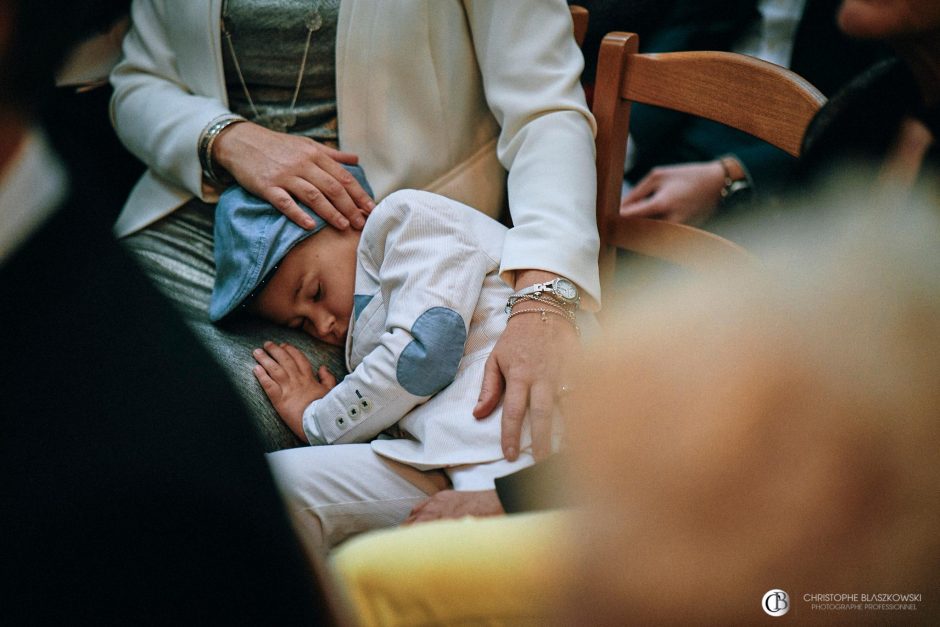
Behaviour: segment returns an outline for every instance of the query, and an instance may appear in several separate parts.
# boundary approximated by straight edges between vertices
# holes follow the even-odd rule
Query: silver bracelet
[[[212,155],[212,150],[215,140],[225,129],[234,124],[247,120],[243,117],[235,114],[225,114],[216,118],[209,123],[200,136],[198,144],[198,154],[203,174],[208,181],[217,186],[222,187],[226,186],[233,181],[232,177],[227,173],[218,174],[215,170]]]
[[[547,314],[552,314],[563,318],[569,322],[573,327],[577,335],[580,336],[581,332],[579,327],[573,315],[554,309],[532,308],[530,309],[523,309],[516,311],[512,311],[507,318],[507,321],[515,316],[530,313],[538,313],[542,322],[547,322],[548,320]]]
[[[507,307],[506,311],[511,319],[513,313],[521,313],[521,310],[517,312],[514,308],[518,305],[525,302],[541,303],[550,306],[553,310],[549,313],[554,313],[563,317],[576,326],[576,316],[574,312],[552,301],[531,295],[527,295],[518,299]],[[528,309],[531,310],[541,311],[543,309]]]
[[[518,296],[514,295],[509,297],[505,309],[506,313],[510,313],[515,305],[521,302],[530,301],[535,301],[556,307],[564,311],[572,314],[577,310],[577,306],[573,306],[556,297],[552,294],[547,292],[538,292],[540,293],[529,294]]]
[[[511,296],[507,302],[505,309],[506,313],[510,313],[517,304],[528,301],[532,301],[537,302],[554,307],[563,311],[567,314],[573,316],[575,310],[559,299],[548,293],[539,293],[539,295],[533,294],[529,294],[521,296]]]

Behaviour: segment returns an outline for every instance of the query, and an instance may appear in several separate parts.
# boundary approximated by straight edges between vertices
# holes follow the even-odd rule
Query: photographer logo
[[[790,601],[789,596],[785,591],[778,589],[772,589],[763,595],[762,604],[763,611],[771,616],[777,617],[785,615],[790,610]]]

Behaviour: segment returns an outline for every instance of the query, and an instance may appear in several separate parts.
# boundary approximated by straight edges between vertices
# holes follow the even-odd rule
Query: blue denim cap
[[[215,281],[209,305],[210,321],[217,322],[233,312],[266,283],[280,262],[295,245],[328,226],[323,219],[302,203],[297,203],[316,223],[310,230],[301,228],[266,201],[251,194],[238,185],[229,188],[222,193],[216,206],[214,232]],[[367,194],[372,195],[372,191],[359,166],[343,166],[354,175]]]

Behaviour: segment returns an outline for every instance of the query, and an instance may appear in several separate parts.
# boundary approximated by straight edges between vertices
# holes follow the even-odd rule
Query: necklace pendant
[[[268,117],[266,126],[272,130],[279,132],[286,132],[289,128],[293,127],[296,122],[296,115],[292,113],[286,113],[282,114],[279,114]]]
[[[305,20],[305,25],[309,31],[313,32],[318,30],[322,27],[323,23],[323,19],[318,9],[316,9],[309,14]]]

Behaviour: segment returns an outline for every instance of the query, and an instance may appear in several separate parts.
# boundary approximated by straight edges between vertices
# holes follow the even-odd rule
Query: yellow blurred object
[[[542,512],[486,518],[468,518],[427,523],[371,533],[350,541],[334,552],[332,564],[341,588],[361,626],[469,625],[545,625],[558,617],[560,596],[567,560],[569,516],[560,512]]]

